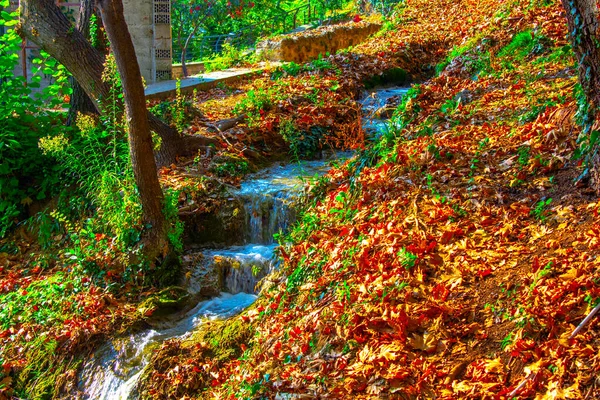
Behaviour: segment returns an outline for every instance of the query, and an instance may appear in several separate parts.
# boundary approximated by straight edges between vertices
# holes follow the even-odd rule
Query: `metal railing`
[[[253,47],[259,38],[273,34],[282,34],[292,32],[302,25],[313,24],[319,25],[323,23],[325,16],[325,10],[324,5],[313,0],[295,8],[288,10],[283,9],[277,5],[273,10],[275,15],[242,28],[233,33],[216,35],[203,35],[194,40],[186,52],[186,61],[199,61],[207,57],[222,54],[223,46],[227,43],[239,50]],[[179,63],[181,60],[181,49],[174,48],[173,51],[174,62]]]

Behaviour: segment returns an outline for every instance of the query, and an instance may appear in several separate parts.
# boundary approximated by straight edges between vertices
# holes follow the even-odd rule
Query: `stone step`
[[[220,83],[228,83],[240,80],[251,75],[260,73],[266,70],[277,67],[281,63],[273,62],[263,64],[256,68],[236,68],[195,75],[181,80],[181,93],[191,93],[195,90],[208,90],[215,87]],[[163,81],[148,85],[145,90],[146,99],[158,99],[162,100],[176,95],[176,80],[171,80],[167,81]]]

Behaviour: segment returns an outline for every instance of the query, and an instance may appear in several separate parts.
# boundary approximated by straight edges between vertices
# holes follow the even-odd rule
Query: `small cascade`
[[[367,91],[364,95],[363,100],[361,101],[363,113],[363,129],[368,133],[378,136],[390,128],[390,119],[394,111],[410,88],[408,87],[394,87]]]
[[[187,283],[188,291],[193,294],[197,293],[203,287],[211,284],[206,281],[211,280],[229,293],[235,294],[243,292],[248,293],[256,293],[256,283],[276,269],[278,261],[275,256],[276,244],[264,245],[251,244],[243,246],[236,246],[221,250],[207,250],[202,253],[202,257],[197,263],[190,276],[189,283]]]
[[[265,244],[270,244],[274,243],[273,235],[280,231],[285,232],[296,219],[296,206],[302,195],[304,184],[308,178],[318,175],[323,175],[329,169],[329,165],[321,160],[311,162],[303,162],[298,164],[276,165],[260,172],[241,184],[241,188],[235,193],[243,201],[246,215],[246,243]]]

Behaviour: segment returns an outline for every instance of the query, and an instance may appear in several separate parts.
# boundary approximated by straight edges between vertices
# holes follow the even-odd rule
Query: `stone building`
[[[141,72],[146,84],[154,83],[158,81],[171,79],[172,73],[172,47],[171,24],[171,0],[123,0],[125,18],[132,38]],[[38,66],[34,65],[31,61],[40,56],[39,49],[32,43],[24,42],[20,54],[20,60],[18,65],[15,69],[15,75],[26,75],[29,82],[35,72],[43,77],[41,84],[42,88],[51,83],[52,77],[41,73]],[[76,21],[79,9],[79,3],[73,0],[69,2],[62,0],[57,0],[57,3],[69,18]],[[16,9],[19,5],[18,1],[10,1],[10,10]],[[4,33],[0,29],[0,34]]]

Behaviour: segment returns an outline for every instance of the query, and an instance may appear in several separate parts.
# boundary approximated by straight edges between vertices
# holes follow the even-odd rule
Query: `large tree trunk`
[[[140,196],[145,224],[151,225],[145,246],[146,253],[155,256],[161,253],[168,254],[167,225],[162,208],[163,204],[163,195],[158,178],[156,165],[153,155],[153,147],[151,133],[145,103],[145,97],[142,79],[133,44],[124,18],[122,0],[99,0],[98,5],[106,32],[110,42],[122,83],[128,126],[128,139],[133,170]]]
[[[579,79],[589,104],[588,116],[584,126],[584,134],[590,135],[592,126],[597,118],[600,105],[600,46],[600,35],[599,12],[596,0],[561,0],[566,13],[571,42],[578,64]],[[588,150],[588,158],[593,187],[600,195],[600,157],[598,153],[598,144],[593,148]]]
[[[67,120],[67,125],[72,125],[75,121],[76,117],[78,113],[96,113],[98,112],[94,103],[81,86],[72,76],[71,78],[72,92]],[[91,20],[94,10],[93,0],[80,0],[80,10],[76,28],[89,42]]]
[[[86,39],[70,22],[56,5],[54,0],[21,0],[20,5],[21,9],[19,33],[35,43],[66,67],[99,109],[103,110],[102,100],[108,98],[109,88],[102,80],[104,57],[100,51],[92,47]],[[176,161],[176,156],[193,154],[201,147],[218,143],[215,140],[199,136],[180,135],[174,128],[170,127],[147,111],[151,129],[161,137],[162,145],[156,158],[159,165],[167,165]]]

